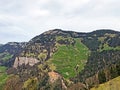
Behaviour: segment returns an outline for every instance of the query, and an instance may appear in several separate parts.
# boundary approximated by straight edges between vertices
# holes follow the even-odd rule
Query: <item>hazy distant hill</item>
[[[3,43],[0,47],[0,65],[5,65],[3,66],[11,67],[13,65],[15,57],[18,55],[20,55],[18,54],[22,51],[26,44],[25,42],[21,43],[15,42],[10,42],[8,43],[3,45]]]

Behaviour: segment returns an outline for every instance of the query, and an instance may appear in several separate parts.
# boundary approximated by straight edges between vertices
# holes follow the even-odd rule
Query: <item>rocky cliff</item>
[[[31,57],[32,58],[24,57],[16,57],[16,59],[15,59],[13,67],[15,68],[19,67],[24,64],[24,65],[28,65],[27,64],[31,66],[32,66],[39,62],[40,61],[36,59]]]

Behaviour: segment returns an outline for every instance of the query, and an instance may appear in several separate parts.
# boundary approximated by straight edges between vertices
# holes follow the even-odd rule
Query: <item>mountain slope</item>
[[[5,83],[8,77],[8,75],[6,73],[6,67],[4,66],[0,66],[0,90],[2,90]]]
[[[64,45],[57,45],[58,49],[57,50],[48,61],[48,63],[49,63],[55,66],[56,69],[53,69],[57,71],[65,77],[63,78],[70,78],[74,77],[77,73],[83,69],[88,57],[89,51],[87,47],[83,44],[82,44],[80,39],[77,38],[72,40],[75,40],[75,44],[73,45],[66,45],[68,46]]]
[[[95,87],[89,90],[120,90],[119,85],[120,87],[120,76],[118,77],[117,77],[105,83],[101,84],[100,85]]]
[[[21,51],[17,51],[18,49],[13,48],[14,52],[18,52],[19,53],[15,53],[15,57],[14,59],[19,65],[16,67],[13,67],[7,70],[7,73],[11,75],[12,73],[12,76],[8,78],[7,82],[6,83],[5,88],[12,90],[15,89],[23,90],[27,90],[31,88],[34,90],[51,90],[49,89],[56,90],[72,89],[78,87],[79,87],[84,90],[95,86],[108,81],[120,75],[120,71],[119,73],[120,67],[120,61],[119,63],[120,57],[120,32],[118,32],[111,30],[99,30],[88,33],[81,33],[70,31],[65,31],[58,29],[54,29],[56,30],[51,30],[41,34],[35,37],[25,44],[23,48],[18,50],[20,50]],[[13,51],[8,49],[7,51],[13,55]],[[56,75],[57,79],[51,78],[51,77]],[[17,87],[12,87],[13,83]],[[6,48],[1,48],[5,50],[2,51],[6,51]],[[34,60],[38,60],[37,64]],[[55,82],[51,82],[52,79]],[[20,88],[19,86],[20,83]],[[15,62],[14,65],[15,66]]]
[[[0,47],[0,65],[5,65],[3,66],[11,67],[13,65],[15,57],[18,55],[20,55],[18,54],[22,51],[26,44],[25,42],[21,43],[15,42],[10,42],[1,46]]]

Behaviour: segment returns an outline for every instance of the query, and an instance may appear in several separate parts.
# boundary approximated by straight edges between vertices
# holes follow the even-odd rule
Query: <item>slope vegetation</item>
[[[2,90],[4,85],[6,81],[8,76],[5,71],[6,71],[6,67],[2,66],[0,66],[0,90]]]
[[[59,45],[57,46],[58,48],[57,52],[55,52],[48,62],[49,62],[55,66],[56,68],[55,70],[59,72],[61,74],[66,78],[71,78],[73,77],[79,72],[83,69],[88,57],[89,51],[87,47],[83,44],[82,44],[80,39],[79,38],[75,38],[77,39],[73,39],[75,40],[75,44],[73,45],[69,44],[71,45]]]
[[[118,77],[113,79],[105,83],[101,84],[99,86],[89,89],[92,90],[120,90],[120,86],[119,88],[120,84],[120,76]]]

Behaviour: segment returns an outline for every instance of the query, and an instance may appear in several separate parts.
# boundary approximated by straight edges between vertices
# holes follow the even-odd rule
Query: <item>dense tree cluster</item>
[[[82,42],[92,51],[96,51],[100,49],[103,49],[105,44],[109,46],[110,47],[114,47],[114,48],[118,46],[120,46],[120,35],[119,31],[118,33],[113,31],[107,30],[108,31],[104,30],[99,30],[101,31],[95,31],[91,33],[88,33],[88,35],[84,37],[83,38]]]
[[[75,80],[77,80],[77,82],[80,81],[85,83],[87,79],[91,77],[92,78],[97,79],[98,82],[95,83],[103,83],[110,80],[111,79],[116,78],[114,77],[120,76],[120,50],[107,50],[109,51],[96,52],[92,52],[88,59],[88,60],[85,67],[84,68],[79,74],[76,78]],[[92,80],[93,83],[96,80]],[[97,75],[97,77],[93,77],[96,75]]]

